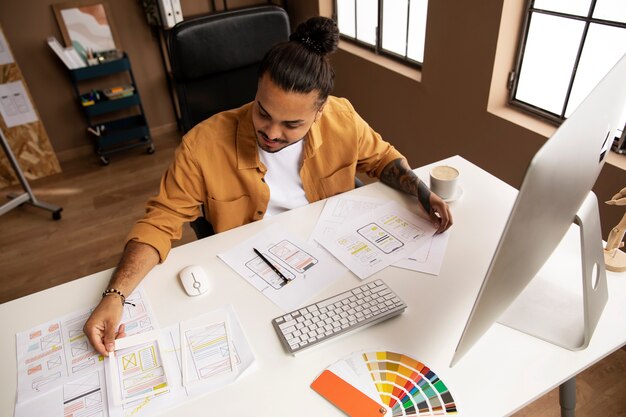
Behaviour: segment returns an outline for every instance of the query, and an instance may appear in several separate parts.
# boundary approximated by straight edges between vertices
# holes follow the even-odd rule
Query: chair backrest
[[[274,6],[260,6],[217,13],[180,22],[170,32],[168,39],[168,46],[173,79],[181,115],[181,124],[185,133],[198,123],[218,112],[238,107],[254,99],[257,86],[257,72],[259,64],[265,54],[274,44],[288,40],[290,32],[288,16],[284,9]]]

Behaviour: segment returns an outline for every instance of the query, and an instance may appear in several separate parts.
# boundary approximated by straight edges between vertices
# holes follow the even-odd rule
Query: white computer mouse
[[[186,292],[190,296],[197,296],[205,293],[210,290],[211,284],[206,272],[202,266],[196,265],[191,265],[182,269],[179,273],[180,280]]]

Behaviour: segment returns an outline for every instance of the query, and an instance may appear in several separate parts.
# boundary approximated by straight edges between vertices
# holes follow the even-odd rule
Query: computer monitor
[[[591,190],[597,179],[618,127],[626,121],[626,56],[625,54],[571,115],[544,144],[530,162],[515,202],[451,362],[452,367],[505,312],[518,329],[572,350],[585,348],[598,321],[608,297],[597,199]],[[529,285],[571,228],[574,221],[579,226],[582,251],[576,254],[581,260],[583,281],[580,314],[571,316],[572,305],[559,298],[569,296],[548,283],[544,288],[538,287],[523,301],[517,297],[536,285]],[[534,306],[540,313],[533,315],[528,313],[528,306]],[[517,303],[521,306],[517,315],[510,312]],[[579,277],[568,277],[580,286]],[[572,317],[579,323],[568,323],[567,317]],[[552,311],[558,306],[562,306],[565,312]],[[581,329],[581,334],[575,334],[575,328]]]

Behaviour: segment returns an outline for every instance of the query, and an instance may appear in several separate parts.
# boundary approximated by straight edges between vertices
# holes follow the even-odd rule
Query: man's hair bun
[[[313,17],[298,26],[295,32],[290,36],[290,40],[297,42],[303,45],[308,49],[320,55],[326,55],[334,52],[337,48],[339,37],[339,31],[336,24],[332,19],[324,17]]]

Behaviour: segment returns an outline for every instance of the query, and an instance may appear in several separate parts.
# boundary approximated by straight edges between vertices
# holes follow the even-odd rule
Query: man
[[[356,171],[364,172],[390,186],[415,196],[442,233],[452,225],[452,217],[447,204],[424,185],[411,170],[404,157],[365,123],[347,100],[329,96],[334,80],[334,73],[327,56],[337,48],[338,31],[334,21],[317,16],[299,26],[288,42],[276,45],[268,52],[260,66],[257,94],[254,101],[237,109],[218,114],[197,125],[184,137],[172,164],[162,178],[159,194],[148,202],[146,214],[132,229],[121,260],[100,302],[84,326],[85,333],[96,350],[106,356],[114,347],[114,339],[125,335],[123,325],[118,328],[125,299],[156,264],[164,261],[171,247],[171,241],[180,238],[183,224],[202,215],[202,205],[215,231],[219,232],[353,189]]]

